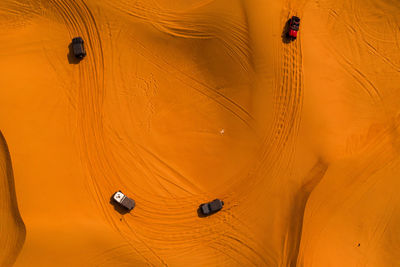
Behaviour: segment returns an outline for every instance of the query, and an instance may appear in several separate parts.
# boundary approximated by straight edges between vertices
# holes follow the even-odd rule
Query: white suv
[[[135,201],[132,199],[126,196],[120,191],[117,192],[113,194],[113,200],[119,204],[121,206],[126,209],[130,211],[131,210],[135,207]]]

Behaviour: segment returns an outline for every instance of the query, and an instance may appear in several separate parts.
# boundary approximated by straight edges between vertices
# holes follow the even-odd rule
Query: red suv
[[[291,20],[290,18],[289,27],[288,36],[293,40],[297,38],[297,34],[299,29],[300,22],[300,18],[299,18],[296,16],[292,16]]]

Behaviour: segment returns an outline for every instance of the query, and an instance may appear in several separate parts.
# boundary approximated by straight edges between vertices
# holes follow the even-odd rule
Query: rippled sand
[[[396,0],[278,0],[272,1],[254,0],[1,0],[0,8],[0,132],[0,184],[0,266],[201,266],[400,266],[400,170],[400,103],[400,3]],[[116,190],[121,190],[137,202],[132,213],[120,214],[109,201]],[[197,215],[198,205],[219,197],[226,203],[222,211],[205,219]],[[87,57],[79,63],[71,56],[68,45],[75,36],[82,36],[86,43]],[[302,18],[298,40],[290,43],[284,36],[285,25],[292,14]]]

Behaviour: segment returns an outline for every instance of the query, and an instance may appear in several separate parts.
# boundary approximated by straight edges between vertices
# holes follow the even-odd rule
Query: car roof
[[[83,42],[83,39],[80,37],[76,37],[71,40],[74,42]]]
[[[209,203],[211,210],[217,210],[222,208],[222,204],[221,200],[217,199]]]

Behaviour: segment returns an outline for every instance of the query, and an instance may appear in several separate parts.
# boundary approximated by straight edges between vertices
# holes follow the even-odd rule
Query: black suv
[[[82,38],[81,37],[77,37],[72,39],[72,45],[74,56],[79,59],[83,59],[86,55],[86,52],[84,46],[84,42]]]
[[[219,199],[216,199],[211,202],[202,204],[200,206],[200,210],[203,215],[206,216],[210,215],[221,210],[224,204],[224,202]]]

